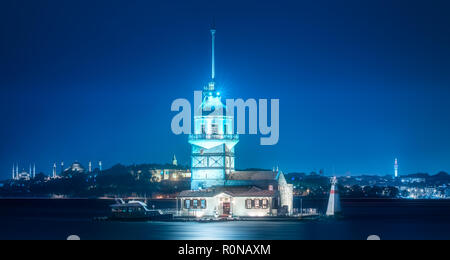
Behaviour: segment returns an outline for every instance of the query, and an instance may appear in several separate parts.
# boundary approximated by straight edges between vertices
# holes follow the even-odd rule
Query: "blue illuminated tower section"
[[[191,167],[192,178],[191,181],[191,189],[194,190],[206,189],[218,186],[224,186],[228,175],[235,170],[235,158],[234,149],[239,140],[238,135],[233,135],[233,117],[226,116],[226,107],[222,102],[220,94],[216,89],[215,74],[215,35],[216,31],[214,27],[211,29],[212,43],[212,63],[211,80],[203,90],[201,107],[196,108],[196,113],[194,117],[194,132],[189,138],[189,142],[192,146]]]

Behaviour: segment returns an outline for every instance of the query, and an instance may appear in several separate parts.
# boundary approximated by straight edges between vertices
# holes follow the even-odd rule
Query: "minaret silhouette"
[[[56,161],[53,166],[53,171],[52,178],[56,178],[56,168],[57,170]]]
[[[172,163],[173,166],[178,166],[178,162],[177,161],[175,153],[173,156]]]
[[[399,174],[398,170],[399,170],[398,160],[396,157],[394,167],[394,174],[395,178],[398,178],[398,172]]]

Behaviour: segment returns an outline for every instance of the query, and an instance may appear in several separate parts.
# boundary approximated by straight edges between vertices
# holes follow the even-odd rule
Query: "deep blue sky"
[[[284,171],[308,172],[323,168],[330,175],[334,168],[337,174],[393,174],[393,159],[398,156],[402,173],[450,171],[450,22],[448,1],[400,1],[384,0],[362,1],[217,1],[79,0],[5,0],[0,3],[0,112],[2,124],[0,130],[0,178],[10,177],[12,163],[20,163],[22,169],[35,162],[39,171],[50,172],[53,162],[64,160],[66,164],[77,160],[86,165],[89,160],[103,160],[105,165],[158,162],[169,162],[174,152],[182,164],[189,164],[190,150],[186,136],[175,136],[170,132],[171,102],[177,98],[193,98],[193,91],[201,89],[208,79],[210,67],[209,27],[214,15],[217,27],[217,79],[227,98],[280,98],[280,143],[273,147],[259,147],[259,137],[243,136],[237,148],[237,168],[271,168],[278,163]]]

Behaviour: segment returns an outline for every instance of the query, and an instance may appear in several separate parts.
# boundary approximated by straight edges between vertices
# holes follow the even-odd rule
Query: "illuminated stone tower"
[[[192,178],[191,181],[191,190],[205,189],[217,186],[224,186],[227,178],[227,175],[234,171],[235,165],[235,160],[234,147],[239,141],[238,136],[233,134],[233,117],[229,117],[225,116],[226,108],[222,102],[220,94],[216,89],[215,74],[215,35],[216,31],[214,27],[211,29],[212,45],[211,81],[203,88],[202,102],[201,106],[197,109],[194,118],[194,134],[190,135],[189,142],[192,146],[191,165]]]

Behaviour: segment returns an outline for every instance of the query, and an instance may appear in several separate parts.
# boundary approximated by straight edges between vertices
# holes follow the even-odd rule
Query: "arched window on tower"
[[[211,126],[211,134],[214,135],[218,135],[219,133],[218,124],[216,123],[212,123]]]
[[[202,124],[201,127],[201,134],[205,135],[206,133],[206,128],[205,124]]]

